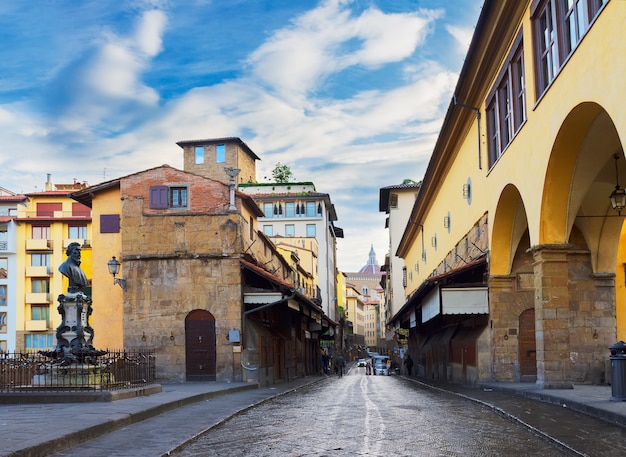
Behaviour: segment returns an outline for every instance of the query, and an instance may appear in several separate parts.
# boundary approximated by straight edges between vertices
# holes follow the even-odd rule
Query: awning
[[[442,312],[444,315],[463,314],[489,314],[488,297],[488,287],[467,287],[465,288],[441,288]]]
[[[426,280],[408,297],[406,302],[402,307],[389,321],[390,325],[408,318],[410,311],[415,308],[422,308],[422,323],[438,314],[440,310],[439,285],[456,277],[459,275],[476,268],[481,268],[485,266],[487,262],[487,255],[482,255],[473,261],[463,266],[456,269],[450,270],[437,276],[430,277]],[[423,318],[426,307],[431,307],[426,312],[432,316],[427,319]],[[436,292],[437,297],[431,297],[432,292]]]
[[[463,314],[468,315],[489,314],[488,297],[488,287],[462,287],[457,288],[449,287],[435,287],[422,301],[422,323],[427,322],[439,314],[446,315],[458,315]]]

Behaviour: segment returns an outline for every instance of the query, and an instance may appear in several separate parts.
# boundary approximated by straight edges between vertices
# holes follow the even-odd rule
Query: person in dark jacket
[[[336,364],[337,372],[340,378],[342,377],[346,364],[344,357],[340,354],[339,354],[336,359],[335,364]]]
[[[407,370],[408,376],[411,376],[412,371],[413,363],[412,359],[410,355],[407,355],[404,362],[405,365]]]

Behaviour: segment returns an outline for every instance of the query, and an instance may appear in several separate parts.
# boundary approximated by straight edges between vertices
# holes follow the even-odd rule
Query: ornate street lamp
[[[109,272],[114,278],[114,284],[118,284],[122,288],[125,293],[126,290],[126,278],[116,278],[116,276],[120,271],[121,264],[114,255],[111,260],[109,260],[107,264]]]
[[[619,155],[615,153],[614,157],[615,161],[616,184],[615,188],[609,197],[611,202],[612,208],[618,212],[618,215],[621,215],[621,211],[626,207],[626,190],[620,186],[619,182],[618,167],[617,160],[618,162]]]

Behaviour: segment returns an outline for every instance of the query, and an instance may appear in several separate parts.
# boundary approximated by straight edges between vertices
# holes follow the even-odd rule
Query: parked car
[[[358,359],[357,364],[358,367],[365,367],[366,365],[366,360],[362,358],[360,359]]]

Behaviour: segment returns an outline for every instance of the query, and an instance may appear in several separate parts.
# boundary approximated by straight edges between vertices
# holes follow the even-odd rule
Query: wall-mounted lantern
[[[114,278],[114,284],[118,284],[122,288],[125,293],[126,290],[126,278],[116,278],[116,276],[120,271],[121,264],[114,255],[111,260],[109,260],[107,264],[109,272]]]

